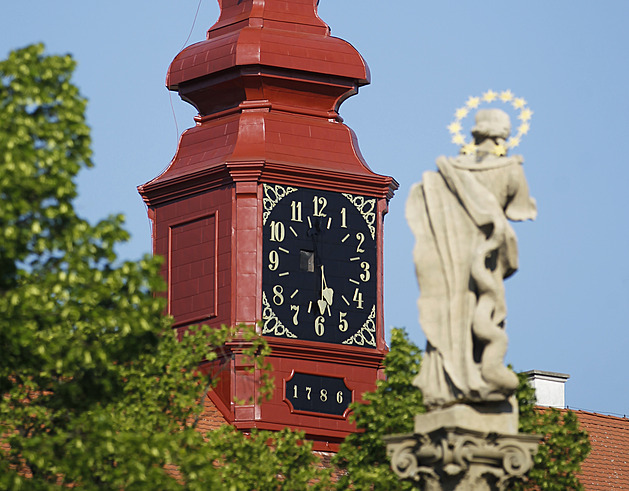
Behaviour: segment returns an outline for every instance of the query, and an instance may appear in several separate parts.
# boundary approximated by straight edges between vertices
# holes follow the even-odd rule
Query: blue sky
[[[416,307],[417,290],[411,258],[413,239],[404,219],[404,207],[410,184],[420,180],[424,171],[433,169],[436,156],[458,152],[446,128],[468,97],[508,89],[526,100],[533,113],[531,129],[516,152],[524,154],[526,175],[540,212],[537,221],[514,224],[519,239],[520,271],[507,281],[509,351],[506,358],[518,371],[533,369],[570,373],[566,388],[567,404],[571,407],[629,416],[626,360],[629,355],[629,192],[629,164],[625,144],[629,130],[629,3],[624,0],[496,2],[401,0],[392,3],[373,0],[321,0],[318,15],[332,27],[332,34],[351,42],[369,62],[373,82],[343,104],[340,114],[358,135],[361,151],[374,172],[393,176],[400,184],[385,222],[385,325],[407,328],[413,340],[423,346],[425,342],[418,325]],[[6,4],[0,19],[0,55],[33,42],[45,42],[49,53],[72,53],[79,63],[75,80],[89,101],[88,122],[92,125],[96,168],[80,174],[78,210],[93,220],[111,213],[125,213],[133,238],[121,251],[124,257],[135,258],[150,251],[150,229],[145,208],[135,188],[160,173],[174,155],[179,132],[193,124],[194,109],[163,87],[167,67],[191,33],[188,44],[201,40],[218,16],[217,0],[202,0],[192,29],[199,0],[150,0],[96,2],[31,0]]]

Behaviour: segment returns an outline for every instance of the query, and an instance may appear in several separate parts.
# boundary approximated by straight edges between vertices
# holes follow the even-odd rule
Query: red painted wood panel
[[[155,226],[154,253],[166,257],[162,270],[167,283],[168,313],[174,316],[176,327],[202,322],[217,326],[230,323],[231,283],[231,190],[227,187],[210,192],[170,202],[155,208]]]

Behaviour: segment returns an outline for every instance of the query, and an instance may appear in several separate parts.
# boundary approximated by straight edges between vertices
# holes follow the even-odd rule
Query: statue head
[[[499,109],[479,109],[475,116],[475,124],[472,130],[472,135],[476,141],[487,139],[501,139],[506,140],[510,134],[511,128],[510,119],[507,113]]]

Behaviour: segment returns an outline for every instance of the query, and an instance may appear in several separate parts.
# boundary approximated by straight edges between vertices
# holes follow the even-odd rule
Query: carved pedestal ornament
[[[461,146],[460,156],[437,158],[437,172],[425,172],[422,181],[412,187],[406,209],[407,219],[416,239],[413,255],[420,294],[418,302],[420,323],[428,340],[421,370],[414,383],[421,390],[429,412],[416,417],[414,434],[388,437],[388,449],[394,470],[401,478],[414,480],[422,490],[485,490],[506,489],[507,483],[526,474],[531,467],[539,436],[517,434],[517,405],[513,396],[518,383],[516,375],[503,364],[508,341],[505,331],[506,308],[503,280],[514,273],[518,266],[517,240],[509,221],[533,220],[537,213],[535,201],[529,194],[520,156],[507,156],[508,150],[518,145],[522,136],[528,132],[532,113],[524,100],[507,91],[497,93],[490,90],[480,97],[470,97],[464,106],[456,111],[455,121],[448,126],[453,142]],[[473,140],[468,142],[461,133],[463,119],[482,103],[503,102],[519,112],[520,123],[516,135],[510,138],[511,122],[507,112],[494,108],[477,110],[472,130]]]
[[[532,458],[537,449],[539,437],[535,435],[503,435],[474,432],[454,427],[440,429],[428,434],[403,435],[389,438],[387,446],[393,469],[401,478],[414,480],[421,489],[430,490],[481,490],[508,489],[510,481],[523,476],[531,469],[533,462]]]
[[[508,489],[511,481],[522,477],[531,469],[540,436],[517,433],[518,418],[516,398],[512,397],[505,401],[482,404],[456,404],[446,408],[437,409],[415,416],[415,434],[388,436],[387,447],[393,470],[402,478],[415,481],[420,489],[431,490],[491,490]]]

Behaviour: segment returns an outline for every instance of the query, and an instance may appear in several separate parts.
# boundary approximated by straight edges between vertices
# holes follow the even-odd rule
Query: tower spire
[[[356,93],[359,86],[369,83],[369,70],[363,58],[349,43],[331,36],[329,27],[317,15],[316,0],[219,0],[221,11],[219,19],[208,31],[206,40],[185,48],[170,65],[166,82],[169,89],[178,92],[182,98],[196,107],[202,118],[242,104],[242,108],[263,103],[271,109],[278,106],[283,109],[338,119],[338,107],[343,100]]]

